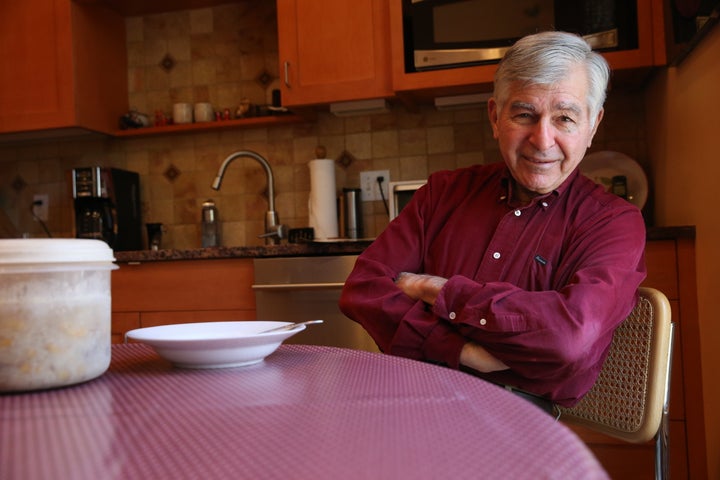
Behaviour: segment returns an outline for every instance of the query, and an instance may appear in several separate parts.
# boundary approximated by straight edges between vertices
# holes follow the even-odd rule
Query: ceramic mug
[[[193,106],[189,103],[176,103],[173,107],[173,119],[174,123],[179,124],[193,123]]]
[[[205,102],[195,103],[194,108],[194,116],[195,122],[207,122],[214,121],[214,110],[212,104]]]

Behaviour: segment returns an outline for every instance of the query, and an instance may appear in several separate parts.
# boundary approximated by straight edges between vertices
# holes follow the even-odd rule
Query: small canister
[[[361,201],[361,189],[357,188],[343,188],[343,198],[345,237],[351,239],[363,238],[362,214]]]
[[[215,247],[220,245],[219,225],[218,210],[213,200],[209,199],[202,204],[201,223],[202,221],[202,247]]]
[[[2,239],[0,243],[0,392],[37,390],[71,385],[93,379],[103,374],[109,366],[111,357],[111,270],[115,269],[113,252],[104,241],[91,239]]]

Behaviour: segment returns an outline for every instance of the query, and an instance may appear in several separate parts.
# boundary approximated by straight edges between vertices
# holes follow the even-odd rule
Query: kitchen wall
[[[679,66],[668,68],[656,77],[647,92],[648,143],[656,192],[656,218],[658,225],[696,225],[696,257],[698,302],[705,415],[705,428],[708,462],[708,478],[720,479],[720,411],[716,408],[720,394],[720,385],[715,376],[720,366],[720,324],[717,320],[720,305],[717,298],[720,287],[720,216],[717,209],[718,180],[720,176],[720,157],[717,140],[720,133],[718,114],[720,110],[720,63],[717,58],[720,47],[720,27],[716,26]]]
[[[307,122],[278,127],[224,130],[199,133],[127,138],[92,137],[58,141],[40,141],[0,146],[0,205],[20,234],[45,236],[40,224],[32,219],[30,207],[34,193],[50,194],[49,228],[55,237],[73,236],[73,217],[69,172],[74,166],[106,165],[140,172],[144,222],[159,222],[165,225],[164,247],[182,249],[200,247],[199,223],[201,203],[210,197],[216,200],[220,213],[224,245],[259,245],[266,207],[264,170],[251,159],[238,159],[230,165],[219,193],[209,188],[224,157],[240,149],[252,149],[268,158],[276,178],[276,207],[281,221],[292,227],[308,226],[307,202],[310,184],[307,162],[313,158],[316,146],[325,145],[328,157],[337,160],[336,188],[359,186],[359,171],[389,169],[391,180],[420,179],[435,171],[500,160],[483,108],[441,112],[423,104],[411,110],[396,104],[388,114],[339,118],[321,110]],[[274,2],[243,2],[224,6],[127,19],[130,107],[151,115],[158,111],[170,114],[174,102],[210,101],[217,109],[233,109],[245,98],[255,105],[269,104],[272,90],[277,87],[278,67]],[[645,135],[644,98],[635,91],[619,88],[610,93],[605,116],[592,150],[618,150],[649,166]],[[388,224],[382,202],[363,202],[363,219],[367,237],[374,237]]]

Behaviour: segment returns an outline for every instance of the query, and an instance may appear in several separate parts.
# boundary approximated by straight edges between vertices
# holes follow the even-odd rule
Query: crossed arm
[[[402,272],[396,280],[396,284],[406,295],[414,300],[421,300],[429,305],[433,305],[440,291],[447,281],[447,279],[441,277],[423,274],[418,274]],[[485,350],[482,346],[474,342],[470,341],[463,346],[460,356],[460,363],[475,370],[486,373],[496,371],[509,369],[505,364]]]

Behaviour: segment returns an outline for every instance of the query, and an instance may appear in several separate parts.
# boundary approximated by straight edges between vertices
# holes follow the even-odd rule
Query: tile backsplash
[[[74,226],[70,171],[75,166],[101,165],[131,170],[140,173],[143,222],[164,224],[163,247],[180,249],[200,247],[200,208],[205,199],[214,198],[220,214],[223,245],[260,245],[267,205],[265,171],[251,159],[236,159],[228,169],[219,192],[210,187],[224,158],[238,150],[254,150],[268,159],[275,177],[276,210],[282,222],[293,228],[308,226],[309,164],[318,145],[325,146],[328,158],[336,159],[336,188],[359,187],[361,170],[390,170],[390,181],[424,179],[433,171],[501,160],[483,107],[443,112],[422,104],[411,111],[400,105],[393,105],[387,114],[337,118],[321,108],[314,119],[300,123],[262,128],[234,129],[143,137],[111,138],[92,136],[63,140],[50,140],[0,145],[0,221],[0,236],[45,236],[45,232],[30,212],[33,194],[49,194],[49,231],[56,237],[73,237]],[[175,102],[211,102],[216,109],[235,109],[244,98],[254,105],[268,104],[277,85],[278,62],[274,2],[255,1],[127,19],[129,102],[132,108],[153,116],[157,110],[169,115]],[[610,93],[604,120],[592,150],[620,150],[647,167],[643,96],[619,91]],[[363,224],[366,236],[375,237],[387,224],[387,214],[381,201],[363,202]]]

